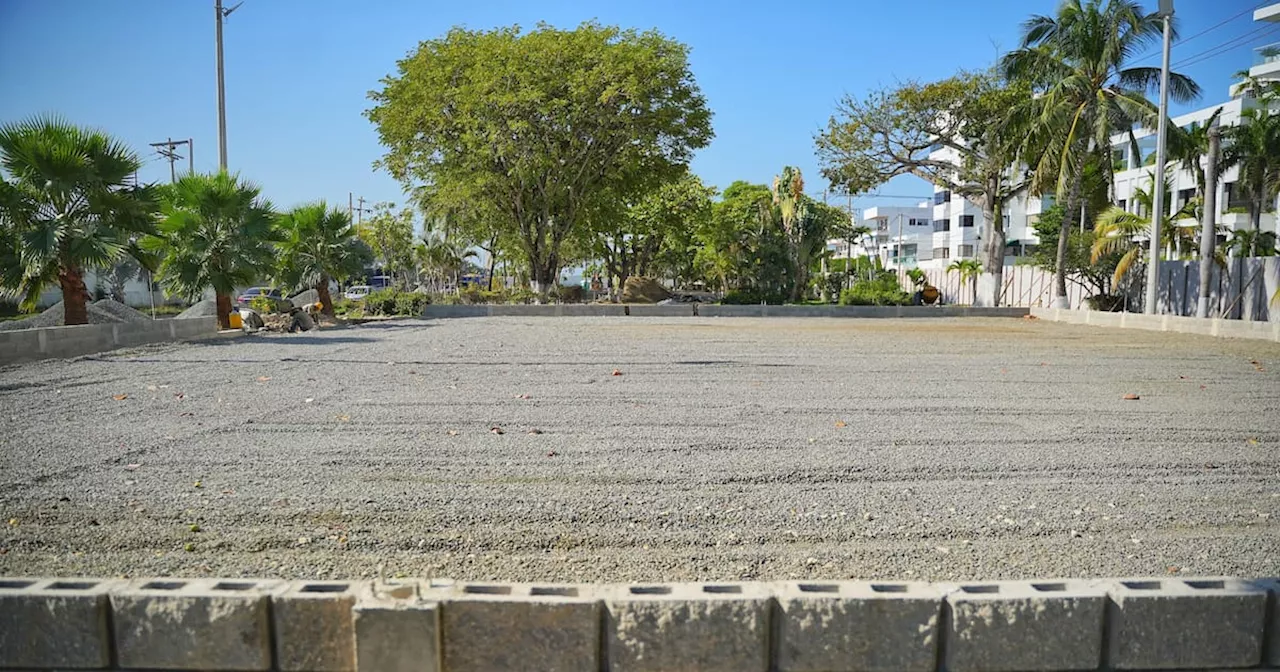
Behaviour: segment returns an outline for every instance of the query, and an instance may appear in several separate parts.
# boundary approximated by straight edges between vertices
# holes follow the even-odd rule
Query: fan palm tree
[[[1158,86],[1161,68],[1131,66],[1129,62],[1161,38],[1163,22],[1155,13],[1147,14],[1136,0],[1064,0],[1054,16],[1034,16],[1024,22],[1021,46],[1003,57],[1000,66],[1008,78],[1029,80],[1040,95],[1035,100],[1035,122],[1024,153],[1035,177],[1032,186],[1038,192],[1052,188],[1066,211],[1059,237],[1055,278],[1055,301],[1065,303],[1068,238],[1078,209],[1085,164],[1091,151],[1110,147],[1112,133],[1135,123],[1155,128],[1158,110],[1144,95]],[[1199,97],[1199,86],[1185,75],[1170,73],[1169,96],[1180,103]]]
[[[85,269],[109,267],[127,256],[144,257],[133,241],[152,229],[155,198],[154,187],[137,185],[131,180],[142,163],[132,150],[104,133],[72,125],[56,117],[39,117],[0,126],[0,230],[9,242],[0,258],[0,281],[6,291],[20,296],[23,308],[33,309],[45,289],[56,282],[62,289],[65,325],[87,324],[88,293],[84,280]]]
[[[1255,232],[1261,231],[1261,216],[1267,204],[1275,199],[1280,190],[1280,113],[1273,112],[1264,107],[1246,109],[1242,112],[1240,124],[1224,129],[1223,168],[1238,167],[1238,179],[1236,183],[1249,202],[1250,229]],[[1243,256],[1255,256],[1257,251],[1254,247],[1242,251]]]
[[[977,294],[977,281],[982,272],[982,263],[975,259],[957,259],[950,264],[946,270],[958,272],[961,283],[969,280],[973,294],[976,300]]]
[[[158,234],[143,240],[143,247],[161,257],[158,278],[167,293],[195,301],[209,288],[215,292],[218,322],[222,328],[228,328],[232,294],[236,287],[250,284],[269,274],[274,265],[275,215],[269,202],[260,197],[260,188],[236,176],[221,172],[214,174],[188,174],[164,190]]]
[[[334,310],[329,285],[331,280],[342,280],[361,273],[365,265],[372,261],[372,252],[368,245],[359,240],[349,214],[337,208],[330,209],[321,201],[317,203],[299,206],[279,217],[276,222],[281,241],[277,245],[278,259],[276,279],[281,285],[296,290],[312,287],[317,291],[323,312],[332,317]]]

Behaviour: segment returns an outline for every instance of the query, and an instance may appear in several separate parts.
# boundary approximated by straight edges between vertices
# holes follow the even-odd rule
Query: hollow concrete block
[[[767,589],[758,584],[728,583],[724,584],[672,584],[617,586],[610,589],[606,602],[607,613],[606,644],[609,669],[615,672],[646,672],[664,670],[700,670],[704,672],[738,672],[763,671],[769,668],[768,651],[771,596]]]
[[[450,672],[481,672],[491,670],[533,669],[552,671],[595,670],[599,668],[600,604],[592,588],[584,586],[541,584],[467,584],[458,585],[443,606],[441,614],[444,668]]]
[[[353,610],[357,669],[361,672],[438,672],[442,669],[439,615],[441,610],[440,599],[448,593],[449,586],[430,582],[405,581],[392,583],[374,583],[362,590]]]
[[[270,670],[272,662],[269,614],[270,594],[284,587],[282,582],[275,581],[164,578],[134,580],[110,594],[118,665],[127,669],[206,670]]]
[[[940,591],[925,583],[807,582],[789,582],[775,586],[778,605],[776,629],[777,667],[781,672],[812,672],[836,670],[902,672],[935,670],[942,599]]]
[[[282,672],[349,672],[355,669],[355,643],[353,609],[362,583],[335,581],[296,581],[272,596],[272,623],[277,667]]]
[[[1099,668],[1102,658],[1104,622],[1107,599],[1105,588],[1086,581],[1067,580],[1063,581],[1021,581],[970,583],[944,586],[947,629],[944,635],[944,661],[948,672],[982,671],[986,672],[1056,670],[1090,670]]]
[[[1252,667],[1261,663],[1268,597],[1267,590],[1253,582],[1230,578],[1211,577],[1207,578],[1142,578],[1114,580],[1107,583],[1110,599],[1108,619],[1109,664],[1116,669],[1162,670]]]
[[[110,664],[109,604],[107,594],[118,582],[90,579],[58,579],[0,578],[0,669],[19,668],[54,669],[81,668],[107,668]]]

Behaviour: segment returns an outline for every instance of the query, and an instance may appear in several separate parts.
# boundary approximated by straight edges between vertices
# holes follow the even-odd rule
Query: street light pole
[[[1159,289],[1161,238],[1161,227],[1164,208],[1165,192],[1166,137],[1168,113],[1168,86],[1170,69],[1171,23],[1173,12],[1173,0],[1160,0],[1158,14],[1163,19],[1163,56],[1160,85],[1160,99],[1157,135],[1157,152],[1153,186],[1154,192],[1146,291],[1144,310],[1145,314],[1156,314]]]
[[[223,58],[223,20],[236,10],[243,3],[239,3],[225,10],[222,5],[222,0],[215,0],[216,36],[217,103],[218,107],[219,164],[220,171],[227,171],[225,103],[224,69]]]
[[[1211,296],[1210,287],[1214,257],[1214,249],[1216,241],[1217,189],[1218,175],[1217,166],[1220,147],[1220,129],[1216,125],[1209,128],[1208,134],[1209,145],[1206,157],[1203,214],[1200,248],[1199,287],[1196,316],[1200,318],[1209,318],[1210,300]]]

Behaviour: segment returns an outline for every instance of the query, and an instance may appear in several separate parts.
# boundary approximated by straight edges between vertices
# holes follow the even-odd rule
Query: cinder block
[[[694,313],[693,304],[685,303],[663,305],[647,304],[630,304],[625,307],[629,315],[643,317],[692,317]]]
[[[53,669],[78,668],[107,668],[110,664],[110,634],[108,624],[108,593],[118,582],[89,579],[60,579],[0,578],[0,668],[30,668]]]
[[[1270,612],[1267,619],[1269,626],[1265,639],[1268,648],[1264,655],[1264,665],[1280,668],[1280,579],[1274,578],[1254,580],[1255,585],[1269,592],[1270,596],[1268,603]]]
[[[392,584],[373,584],[362,591],[353,611],[356,646],[357,669],[361,672],[438,672],[442,669],[439,615],[441,610],[439,598],[447,594],[447,587],[424,582],[406,581]]]
[[[590,587],[581,586],[509,584],[491,585],[465,584],[458,587],[442,607],[444,668],[450,672],[483,672],[493,670],[599,670],[600,628],[600,603]]]
[[[1115,669],[1189,669],[1251,667],[1261,662],[1268,594],[1265,589],[1253,583],[1231,578],[1202,578],[1196,579],[1140,578],[1111,581],[1107,587],[1110,594],[1108,644],[1108,660]]]
[[[901,672],[935,670],[942,597],[938,590],[926,583],[805,582],[781,584],[777,589],[778,615],[777,631],[778,669],[782,672],[814,672],[835,670]]]
[[[1102,658],[1104,621],[1107,599],[1104,588],[1088,582],[1068,581],[967,583],[946,588],[947,629],[944,635],[944,660],[948,672],[981,671],[1093,670],[1099,668]]]
[[[618,586],[611,589],[606,605],[608,612],[606,632],[609,669],[615,672],[645,672],[663,670],[699,670],[705,672],[738,672],[763,671],[769,668],[768,654],[770,594],[761,584],[674,584]]]
[[[282,672],[348,672],[356,669],[353,609],[362,584],[336,581],[297,581],[272,596],[272,621],[277,668]]]
[[[270,593],[284,587],[280,581],[197,579],[149,579],[133,581],[110,595],[112,609],[118,665],[122,668],[184,670],[270,670],[272,663],[269,615]]]

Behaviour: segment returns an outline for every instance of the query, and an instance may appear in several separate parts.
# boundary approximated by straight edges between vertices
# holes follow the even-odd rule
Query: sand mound
[[[132,322],[149,321],[151,318],[135,309],[112,299],[107,298],[98,301],[92,304],[95,308],[111,314],[118,318],[124,322]]]
[[[317,290],[313,289],[309,289],[298,294],[292,297],[291,300],[294,306],[299,308],[319,302],[319,294]]]
[[[217,315],[217,307],[215,299],[206,299],[196,303],[176,316],[177,319],[188,318],[208,317]]]
[[[0,322],[0,331],[4,331],[61,326],[65,326],[65,311],[63,302],[59,301],[37,315],[25,319]],[[90,324],[100,324],[119,323],[128,321],[107,310],[101,308],[95,304],[86,304],[87,317]]]

